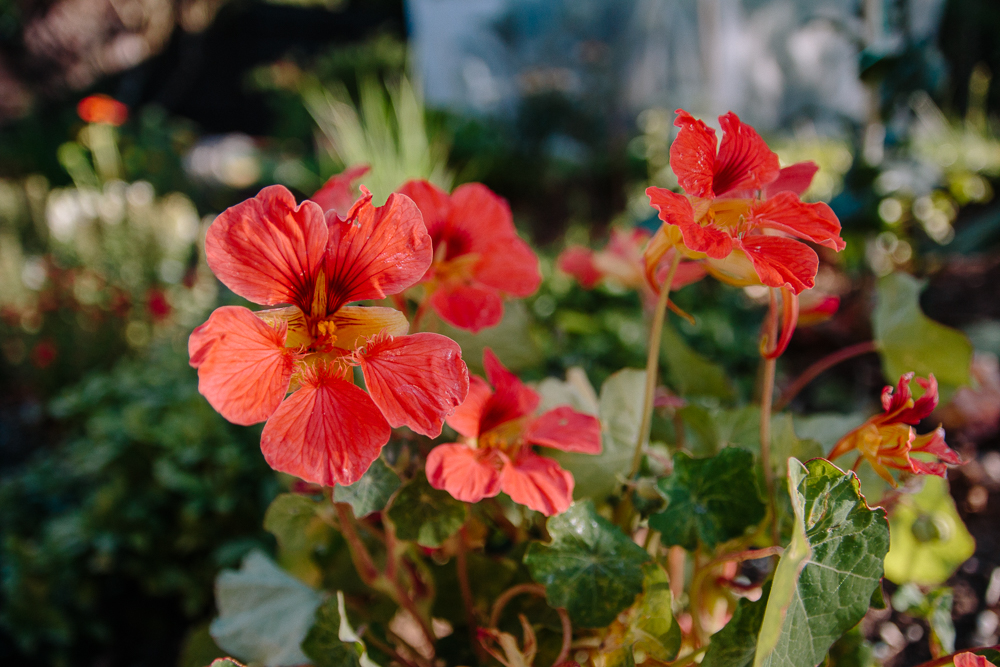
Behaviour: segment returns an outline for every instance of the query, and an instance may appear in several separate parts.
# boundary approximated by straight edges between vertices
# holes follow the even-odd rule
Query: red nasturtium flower
[[[122,103],[106,95],[100,94],[95,94],[82,99],[77,106],[77,111],[80,118],[88,123],[97,123],[118,126],[122,125],[128,118],[128,107]]]
[[[324,212],[333,210],[341,217],[345,217],[359,196],[360,192],[352,183],[369,172],[371,168],[367,165],[357,165],[346,169],[340,173],[333,176],[318,190],[309,199],[320,205]]]
[[[444,336],[428,333],[405,335],[409,326],[404,314],[392,308],[346,305],[355,302],[382,298],[404,290],[422,277],[431,263],[431,242],[415,204],[403,195],[391,195],[383,208],[373,206],[368,192],[342,217],[308,200],[297,206],[293,196],[284,186],[270,186],[253,198],[223,212],[210,226],[206,240],[206,258],[215,275],[235,293],[264,306],[291,305],[255,312],[236,306],[221,307],[189,337],[190,364],[199,370],[199,390],[222,415],[238,425],[267,421],[262,434],[261,449],[271,467],[320,485],[351,484],[364,473],[390,436],[390,427],[406,426],[432,438],[440,434],[444,418],[462,403],[468,393],[468,373],[458,345]],[[368,393],[353,383],[353,366],[361,367]]]
[[[995,665],[984,657],[970,652],[963,652],[954,656],[954,667],[996,667]]]
[[[456,327],[476,332],[499,323],[503,315],[503,296],[526,297],[536,292],[541,280],[537,257],[528,244],[517,235],[510,209],[505,201],[482,184],[474,183],[461,185],[450,195],[426,181],[409,181],[397,191],[413,199],[422,213],[433,242],[434,261],[422,281],[429,304],[444,321]]]
[[[474,375],[471,380],[468,398],[446,421],[464,438],[464,442],[439,445],[430,452],[426,464],[426,474],[431,486],[447,491],[459,501],[473,502],[505,492],[516,502],[549,516],[563,512],[572,502],[574,478],[554,460],[537,454],[532,447],[537,445],[573,452],[596,454],[602,450],[600,424],[596,417],[578,412],[567,406],[557,407],[533,418],[541,397],[504,367],[490,349],[484,351],[484,366],[489,383]]]
[[[780,347],[788,342],[797,318],[797,294],[814,286],[818,265],[817,252],[801,241],[808,241],[839,251],[846,246],[840,235],[841,224],[827,204],[802,202],[798,196],[807,189],[818,167],[810,162],[798,163],[782,169],[776,156],[757,133],[731,112],[719,118],[724,135],[717,151],[716,132],[681,109],[675,123],[680,129],[670,151],[670,164],[685,194],[679,194],[663,188],[651,187],[645,191],[664,222],[646,249],[647,272],[654,273],[668,251],[676,248],[687,258],[702,261],[707,271],[718,279],[737,286],[760,285],[782,289],[786,308]]]
[[[940,426],[930,433],[917,436],[913,426],[932,413],[938,402],[938,386],[932,373],[927,379],[917,378],[917,383],[926,390],[922,397],[914,401],[909,385],[914,376],[912,372],[902,376],[895,391],[891,385],[884,387],[881,399],[884,412],[874,416],[839,440],[828,457],[832,460],[853,450],[859,451],[858,463],[865,458],[881,477],[892,485],[897,486],[888,468],[920,474],[928,474],[945,477],[947,464],[962,464],[961,457],[946,445],[944,429]],[[924,453],[938,460],[926,461],[911,457],[911,453]]]

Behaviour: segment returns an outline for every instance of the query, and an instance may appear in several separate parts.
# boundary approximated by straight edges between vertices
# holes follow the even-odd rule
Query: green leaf
[[[667,366],[671,384],[681,396],[704,396],[730,400],[735,396],[734,388],[728,378],[725,369],[691,349],[677,331],[668,325],[664,325],[661,350]]]
[[[901,495],[890,516],[891,547],[885,561],[885,577],[898,584],[913,583],[924,585],[937,585],[947,580],[961,564],[975,552],[975,542],[958,514],[945,479],[926,475],[923,488],[919,493]]]
[[[321,601],[320,595],[280,568],[260,551],[253,551],[244,559],[241,569],[223,571],[216,580],[216,604],[220,614],[210,625],[210,633],[219,647],[245,661],[262,664],[266,667],[280,667],[300,665],[309,661],[299,647],[313,621],[315,611]]]
[[[855,626],[834,643],[829,652],[826,667],[874,667],[875,663],[873,649],[859,629]]]
[[[645,578],[643,584],[643,594],[637,610],[637,615],[631,626],[631,639],[634,653],[641,652],[661,662],[669,662],[676,658],[679,651],[682,639],[680,628],[673,617],[672,608],[673,600],[667,576],[663,569],[654,564],[645,565]]]
[[[942,587],[931,590],[925,595],[916,584],[909,583],[899,587],[892,598],[893,608],[898,611],[927,621],[932,631],[932,642],[940,648],[940,653],[948,654],[954,651],[955,631],[952,616],[954,596],[951,588]]]
[[[546,596],[550,606],[565,608],[576,625],[586,627],[602,627],[611,623],[620,612],[632,605],[637,595],[642,592],[644,576],[642,565],[649,560],[649,555],[609,521],[598,515],[591,500],[576,503],[563,513],[548,519],[547,528],[552,540],[548,545],[532,542],[523,558],[533,579],[546,586]]]
[[[772,416],[771,468],[776,478],[784,478],[787,474],[789,458],[794,458],[801,461],[824,457],[824,449],[820,443],[811,439],[802,439],[797,436],[791,415],[780,414]]]
[[[316,548],[329,542],[333,530],[316,515],[321,503],[302,495],[287,493],[277,496],[268,508],[264,520],[264,528],[275,536],[279,547],[278,560],[281,566],[310,585],[318,585],[322,573],[312,559],[312,555]]]
[[[316,667],[379,667],[369,657],[363,642],[350,625],[347,619],[343,592],[337,591],[336,596],[328,598],[324,604],[317,610],[315,622],[302,643],[302,649]]]
[[[650,527],[661,532],[663,544],[681,546],[688,550],[695,550],[699,544],[712,548],[717,544],[742,535],[746,529],[760,522],[765,516],[766,508],[760,497],[752,453],[742,449],[728,447],[712,458],[694,459],[679,451],[674,457],[674,474],[660,480],[659,485],[668,502],[666,510],[649,518]]]
[[[699,457],[713,456],[726,447],[732,446],[739,447],[755,452],[759,452],[759,431],[760,425],[759,408],[754,406],[732,409],[707,408],[691,402],[679,410],[679,414],[685,425],[685,432],[687,436],[686,448]]]
[[[942,402],[947,402],[951,394],[957,387],[970,384],[970,371],[973,352],[972,344],[963,333],[927,318],[919,307],[919,295],[926,283],[904,273],[893,273],[881,279],[878,285],[878,304],[873,315],[874,337],[881,356],[884,375],[889,383],[896,384],[902,374],[913,371],[920,377],[933,373],[938,381]]]
[[[761,598],[754,602],[744,598],[740,600],[732,618],[720,631],[714,635],[700,667],[749,667],[753,662],[759,632],[764,615],[771,585],[770,580],[763,585]]]
[[[388,512],[389,518],[395,526],[397,537],[404,540],[412,540],[425,547],[437,548],[448,538],[459,530],[466,518],[466,506],[445,491],[432,488],[422,472],[416,477],[401,488]]]
[[[394,492],[400,488],[401,482],[397,474],[380,458],[376,459],[362,477],[352,485],[346,486],[336,485],[333,494],[333,502],[342,502],[350,505],[355,516],[360,518],[377,511],[383,510]]]
[[[852,430],[866,421],[869,415],[858,413],[847,414],[827,413],[817,413],[806,416],[798,415],[793,416],[795,432],[802,438],[816,440],[825,452],[831,451],[839,439]],[[870,465],[861,465],[855,472],[859,479],[862,492],[872,506],[880,503],[880,501],[891,488],[889,484],[877,474]],[[851,459],[844,459],[850,464]],[[804,461],[803,457],[795,457]]]
[[[541,402],[537,410],[539,414],[560,406],[567,405],[580,412],[597,416],[599,412],[599,399],[584,370],[579,367],[572,367],[567,370],[565,381],[552,377],[544,378],[538,385],[536,389],[541,397]]]
[[[629,471],[638,436],[644,393],[645,371],[626,368],[611,375],[601,387],[598,412],[602,427],[602,451],[598,456],[547,449],[544,452],[573,474],[575,481],[574,498],[591,498],[601,501],[616,492],[621,485],[621,480]]]
[[[822,459],[810,461],[804,465],[794,459],[789,462],[788,487],[795,514],[795,527],[791,542],[779,561],[768,598],[753,663],[755,667],[797,667],[820,664],[832,644],[865,615],[872,594],[882,575],[882,562],[888,550],[889,532],[883,509],[869,509],[860,493],[857,478]]]

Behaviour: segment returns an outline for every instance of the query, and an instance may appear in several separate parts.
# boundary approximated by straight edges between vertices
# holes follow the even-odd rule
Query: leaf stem
[[[806,368],[798,378],[788,387],[784,391],[775,405],[775,409],[780,411],[792,401],[798,393],[817,377],[830,368],[846,360],[868,353],[878,351],[874,341],[864,341],[844,348],[821,358]]]
[[[645,389],[641,422],[628,479],[632,479],[638,472],[641,465],[643,449],[649,437],[659,361],[662,334],[671,287],[677,269],[680,261],[681,253],[675,251],[666,279],[661,287],[659,296],[654,312],[650,334],[646,368]]]
[[[475,614],[474,601],[469,580],[467,560],[467,550],[465,542],[465,527],[463,526],[460,530],[456,540],[456,567],[459,585],[464,607],[470,642],[480,664],[486,662],[487,658],[485,651],[478,641],[478,625]]]
[[[489,621],[490,627],[496,628],[498,624],[503,610],[510,601],[518,595],[528,593],[543,597],[547,594],[544,586],[540,584],[523,583],[514,586],[506,590],[496,599],[492,608]]]
[[[762,348],[763,364],[763,380],[761,397],[760,428],[760,454],[769,506],[772,510],[772,536],[777,544],[777,515],[775,511],[774,484],[770,453],[771,443],[771,418],[774,390],[777,358],[764,353]],[[776,290],[772,287],[769,291],[770,297],[770,308],[764,323],[763,339],[771,346],[777,338],[778,320]]]

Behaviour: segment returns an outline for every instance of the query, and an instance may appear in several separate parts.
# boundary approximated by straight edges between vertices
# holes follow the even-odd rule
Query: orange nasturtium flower
[[[996,667],[995,665],[984,657],[970,652],[963,652],[954,656],[954,667]]]
[[[859,451],[858,463],[865,458],[879,475],[893,486],[897,485],[888,468],[920,474],[928,474],[945,477],[947,464],[962,464],[961,457],[946,445],[944,429],[940,426],[931,432],[918,436],[913,427],[932,412],[938,403],[938,386],[932,373],[927,379],[917,378],[917,383],[926,390],[922,397],[914,401],[909,385],[914,376],[912,372],[902,376],[895,391],[891,385],[884,387],[881,399],[884,412],[872,417],[838,441],[828,458],[832,460],[853,450]],[[938,460],[926,461],[911,457],[911,453],[924,453]]]
[[[77,106],[77,111],[80,118],[88,123],[95,123],[120,126],[128,119],[128,107],[124,104],[107,95],[95,94],[82,99]]]
[[[473,183],[461,185],[450,195],[426,181],[409,181],[397,191],[413,199],[422,213],[433,244],[434,261],[422,281],[429,304],[444,321],[458,328],[476,332],[499,323],[503,315],[503,296],[526,297],[536,292],[541,280],[537,257],[529,245],[517,235],[510,209],[506,201],[481,184]]]
[[[680,129],[670,149],[670,164],[685,194],[650,186],[646,192],[664,223],[646,248],[646,270],[652,280],[667,252],[675,248],[687,259],[701,260],[707,271],[719,280],[736,286],[763,285],[781,289],[785,307],[784,326],[778,347],[783,350],[796,324],[798,293],[814,286],[818,265],[817,252],[801,241],[808,241],[839,251],[845,247],[838,219],[826,203],[803,203],[798,196],[807,189],[818,167],[809,161],[780,169],[778,158],[753,128],[744,124],[731,112],[719,118],[724,135],[717,151],[716,132],[681,109],[675,123]]]
[[[438,445],[429,453],[426,464],[427,479],[433,487],[445,490],[458,500],[473,503],[504,491],[516,502],[549,516],[560,513],[570,507],[574,485],[573,476],[552,459],[536,454],[534,445],[587,454],[599,454],[602,448],[600,424],[597,418],[563,405],[532,418],[541,397],[504,367],[490,349],[484,351],[484,365],[489,384],[477,376],[472,376],[468,398],[446,421],[464,438],[464,442]]]
[[[409,324],[404,314],[394,308],[347,305],[401,292],[420,279],[431,263],[431,242],[415,204],[405,196],[392,194],[383,207],[375,207],[367,190],[343,217],[308,200],[297,206],[293,195],[284,186],[270,186],[251,199],[224,211],[209,227],[205,245],[208,264],[217,277],[235,293],[257,304],[280,307],[254,312],[238,306],[219,307],[204,324],[195,329],[189,340],[190,363],[199,370],[199,390],[226,419],[242,425],[267,420],[260,445],[270,467],[321,485],[350,484],[360,478],[390,438],[390,428],[403,425],[432,438],[440,434],[443,422],[466,398],[470,380],[457,343],[443,336],[429,333],[406,335]],[[354,366],[360,366],[368,393],[354,384]]]

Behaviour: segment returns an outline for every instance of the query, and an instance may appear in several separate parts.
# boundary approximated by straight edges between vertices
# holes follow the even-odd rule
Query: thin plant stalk
[[[763,380],[761,397],[760,428],[760,452],[765,484],[768,500],[768,504],[772,511],[772,535],[777,543],[777,523],[774,498],[774,484],[770,453],[771,443],[771,422],[777,358],[766,353],[762,345],[763,367]],[[778,326],[777,295],[775,289],[771,288],[769,292],[770,296],[770,309],[764,323],[763,341],[765,345],[772,346],[777,345]]]
[[[641,464],[644,445],[648,439],[650,430],[659,362],[661,341],[667,306],[673,280],[680,261],[680,252],[675,250],[668,274],[661,288],[658,300],[654,312],[649,342],[646,370],[646,378],[642,417],[629,475],[629,479],[633,478],[638,472]]]
[[[797,396],[800,391],[821,374],[832,367],[842,362],[864,354],[878,351],[874,341],[866,341],[849,346],[823,357],[812,364],[782,393],[775,405],[775,410],[781,410],[786,406]]]

